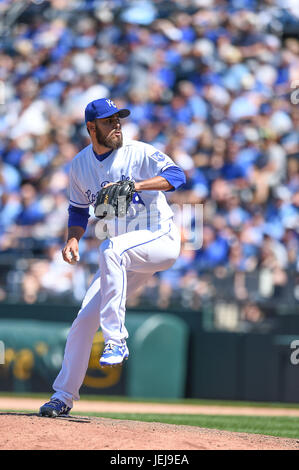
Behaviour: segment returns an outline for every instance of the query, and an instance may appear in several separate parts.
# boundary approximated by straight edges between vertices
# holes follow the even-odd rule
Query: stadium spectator
[[[144,8],[115,0],[109,2],[81,0],[77,1],[31,2],[15,16],[10,14],[14,2],[6,0],[0,3],[2,40],[0,47],[0,79],[5,89],[5,99],[0,108],[0,241],[1,257],[13,254],[29,259],[41,258],[43,263],[34,267],[12,267],[11,273],[23,273],[23,300],[28,303],[44,299],[45,285],[49,297],[49,279],[66,280],[59,264],[50,259],[49,242],[58,246],[64,242],[68,200],[67,190],[69,165],[72,158],[89,140],[81,120],[86,103],[93,99],[111,95],[116,96],[119,106],[131,108],[131,117],[122,129],[128,138],[144,140],[171,155],[186,172],[187,185],[167,198],[177,209],[186,204],[204,204],[203,246],[192,253],[183,244],[181,257],[169,272],[163,274],[148,288],[158,290],[157,305],[165,309],[183,291],[182,302],[196,308],[213,295],[210,279],[205,278],[206,272],[219,273],[243,272],[243,276],[265,266],[273,270],[274,284],[284,288],[290,269],[298,271],[299,139],[299,110],[291,95],[299,75],[299,19],[295,11],[282,9],[279,0],[207,2],[197,0],[168,2],[149,0]],[[97,261],[97,250],[88,237],[95,223],[92,215],[81,248],[82,269],[79,274],[88,282],[91,268]],[[243,318],[262,317],[260,310],[248,304]],[[51,270],[47,281],[36,272],[46,266]],[[298,25],[289,37],[286,25]],[[73,301],[80,301],[80,291],[75,291]],[[241,296],[250,296],[250,289],[244,289]]]

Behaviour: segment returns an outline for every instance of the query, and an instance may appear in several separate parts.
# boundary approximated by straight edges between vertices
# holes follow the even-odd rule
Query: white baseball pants
[[[62,367],[53,385],[54,393],[53,398],[60,398],[68,407],[73,407],[73,400],[79,400],[79,390],[85,378],[94,337],[100,326],[104,337],[105,343],[110,340],[118,344],[129,336],[125,326],[126,299],[140,287],[156,272],[166,270],[173,265],[180,253],[180,234],[173,221],[167,221],[161,230],[156,231],[144,230],[130,232],[105,240],[100,247],[100,267],[87,291],[80,310],[70,329],[67,339]]]

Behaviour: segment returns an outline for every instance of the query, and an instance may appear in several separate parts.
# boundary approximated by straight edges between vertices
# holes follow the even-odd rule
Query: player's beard
[[[120,130],[116,132],[120,132],[120,135],[115,135],[114,131],[107,136],[105,137],[101,131],[97,126],[96,128],[96,137],[98,144],[114,150],[119,148],[122,147],[123,143],[123,138],[122,134]]]

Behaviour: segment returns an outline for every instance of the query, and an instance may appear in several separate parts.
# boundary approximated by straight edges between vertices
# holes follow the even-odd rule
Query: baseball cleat
[[[129,355],[129,351],[127,347],[126,342],[124,342],[122,346],[117,345],[112,342],[108,342],[105,346],[101,357],[99,363],[100,361],[100,366],[112,366],[110,367],[116,366],[120,364],[125,360],[127,359]]]
[[[40,408],[39,413],[40,416],[49,417],[67,416],[69,413],[71,409],[62,401],[56,398],[52,398],[49,402],[46,403]]]

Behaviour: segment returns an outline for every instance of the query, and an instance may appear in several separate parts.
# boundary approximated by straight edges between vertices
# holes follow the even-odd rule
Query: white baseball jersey
[[[172,220],[173,213],[163,192],[150,190],[136,194],[135,200],[131,205],[129,215],[126,219],[126,227],[123,233],[111,235],[109,226],[109,236],[99,247],[99,268],[85,296],[80,310],[69,332],[62,368],[53,385],[54,393],[53,398],[58,398],[71,408],[74,400],[79,400],[79,390],[83,382],[89,362],[91,348],[95,332],[101,327],[105,343],[112,342],[122,347],[129,335],[125,325],[126,299],[135,293],[138,288],[144,286],[154,273],[172,267],[180,252],[180,233]],[[156,176],[171,166],[176,166],[171,159],[150,145],[136,141],[124,142],[123,147],[114,151],[102,161],[97,160],[90,144],[73,159],[70,175],[70,204],[83,209],[95,205],[97,194],[100,188],[109,182],[114,182],[125,179],[132,179],[136,182]],[[112,220],[115,224],[120,219]]]
[[[137,182],[156,176],[170,166],[176,166],[172,159],[149,144],[138,141],[132,140],[124,142],[122,147],[112,152],[108,157],[101,161],[96,158],[91,144],[78,153],[73,160],[70,173],[70,204],[76,207],[85,208],[95,204],[99,189],[108,183],[123,180],[133,180]],[[174,216],[163,192],[150,190],[136,193],[125,220],[118,220],[108,221],[108,228],[115,235],[138,229],[158,230],[163,222]]]

